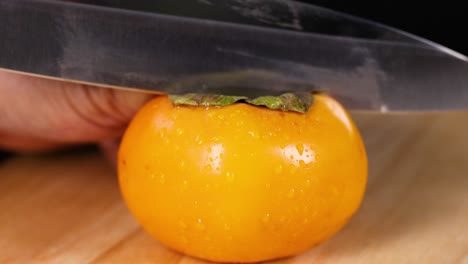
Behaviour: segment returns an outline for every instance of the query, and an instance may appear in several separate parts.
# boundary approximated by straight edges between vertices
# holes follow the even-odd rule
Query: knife
[[[130,89],[158,94],[211,93],[248,96],[275,95],[288,92],[327,92],[351,110],[386,112],[391,111],[433,111],[462,110],[468,108],[468,59],[463,55],[433,42],[381,24],[314,5],[285,0],[161,0],[157,1],[107,0],[96,1],[88,0],[67,1],[55,0],[1,0],[0,5],[0,68],[8,71],[119,89]]]

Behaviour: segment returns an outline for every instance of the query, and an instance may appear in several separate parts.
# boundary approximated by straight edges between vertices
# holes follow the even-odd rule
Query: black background
[[[420,36],[439,43],[466,55],[468,55],[468,9],[465,1],[414,1],[410,0],[404,1],[382,1],[376,0],[367,2],[363,1],[343,0],[302,0],[299,2],[305,2],[325,7],[355,15],[389,25]]]

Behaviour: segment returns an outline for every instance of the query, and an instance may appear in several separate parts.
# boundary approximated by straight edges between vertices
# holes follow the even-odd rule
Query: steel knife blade
[[[2,0],[0,4],[0,69],[108,87],[158,93],[216,93],[251,96],[272,95],[288,92],[323,91],[336,97],[346,107],[352,110],[389,111],[434,111],[468,109],[468,59],[463,55],[433,42],[384,25],[317,6],[286,0],[162,0],[158,1],[104,0],[99,1],[85,0],[68,1],[56,0]]]

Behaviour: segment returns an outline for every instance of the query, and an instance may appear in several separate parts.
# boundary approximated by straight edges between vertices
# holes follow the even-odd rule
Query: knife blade
[[[23,73],[108,87],[158,93],[217,93],[248,96],[275,95],[287,92],[321,91],[331,94],[350,110],[391,111],[434,111],[468,109],[468,61],[465,56],[433,42],[384,25],[317,6],[285,0],[222,0],[138,1],[122,0],[116,1],[2,0],[0,6],[0,68]]]

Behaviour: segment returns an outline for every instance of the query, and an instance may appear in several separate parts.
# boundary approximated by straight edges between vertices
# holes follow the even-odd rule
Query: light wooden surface
[[[354,116],[366,142],[370,163],[370,177],[365,199],[358,213],[346,227],[332,239],[312,250],[299,256],[274,262],[278,263],[451,263],[468,264],[468,113],[424,116]],[[127,210],[120,197],[115,172],[96,151],[74,151],[54,154],[16,157],[0,164],[0,263],[205,263],[168,250],[141,230]]]

